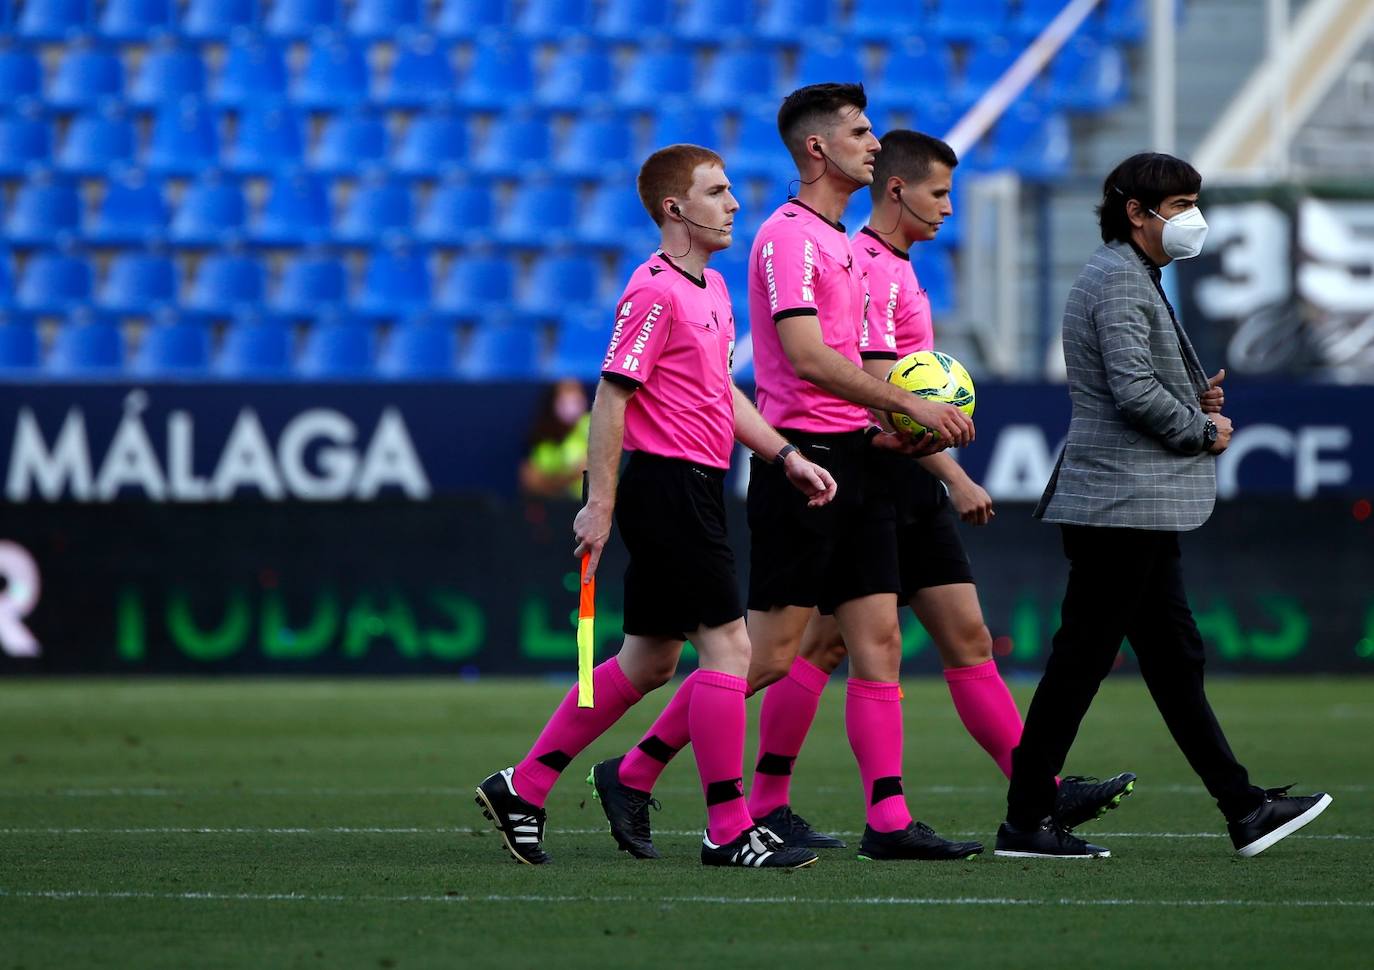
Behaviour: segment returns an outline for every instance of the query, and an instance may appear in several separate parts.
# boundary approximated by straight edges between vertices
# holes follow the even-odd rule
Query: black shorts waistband
[[[807,444],[815,444],[824,445],[838,450],[855,451],[865,448],[868,443],[868,434],[864,428],[848,432],[817,432],[798,429],[778,428],[779,433],[803,450]]]
[[[678,467],[684,470],[692,470],[722,484],[724,483],[728,469],[719,468],[679,458],[673,458],[636,450],[627,452],[628,456],[628,462],[649,466],[655,466],[667,468]]]

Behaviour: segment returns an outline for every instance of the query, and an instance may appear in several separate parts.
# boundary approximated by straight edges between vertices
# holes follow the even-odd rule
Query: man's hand
[[[979,485],[971,480],[949,486],[951,503],[962,521],[977,525],[986,525],[995,515],[992,500],[987,492]]]
[[[949,446],[949,440],[926,433],[913,436],[902,433],[882,432],[873,436],[871,440],[872,447],[892,451],[910,458],[918,458],[938,453]]]
[[[601,554],[608,539],[611,526],[612,509],[597,502],[588,502],[577,514],[574,521],[574,533],[578,543],[573,553],[574,557],[580,559],[584,553],[590,552],[588,567],[582,579],[584,584],[590,581],[595,574]]]
[[[947,443],[947,447],[963,447],[974,441],[974,424],[970,418],[953,405],[931,401],[913,394],[909,405],[904,410],[914,421],[935,433]]]
[[[819,507],[828,503],[835,497],[837,486],[833,478],[825,468],[809,461],[795,451],[788,454],[784,464],[784,471],[790,482],[800,491],[808,497],[808,507]]]
[[[1227,373],[1223,367],[1212,377],[1208,379],[1208,389],[1200,395],[1200,405],[1202,412],[1210,414],[1220,414],[1224,405],[1224,393],[1220,385]]]
[[[1218,455],[1225,451],[1231,440],[1233,426],[1231,420],[1220,413],[1216,413],[1211,418],[1217,429],[1217,439],[1207,448],[1210,453]]]

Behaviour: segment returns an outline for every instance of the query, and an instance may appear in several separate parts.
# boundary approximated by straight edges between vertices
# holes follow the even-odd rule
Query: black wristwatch
[[[1205,423],[1203,431],[1203,439],[1205,447],[1208,448],[1218,440],[1218,429],[1216,425],[1212,420],[1208,419]]]
[[[778,452],[773,459],[773,463],[779,466],[783,466],[788,456],[794,452],[798,452],[798,448],[793,444],[789,443],[783,446]]]

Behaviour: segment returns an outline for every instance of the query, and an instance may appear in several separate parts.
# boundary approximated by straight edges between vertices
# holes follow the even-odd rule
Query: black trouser
[[[1100,684],[1111,669],[1124,636],[1131,642],[1144,680],[1176,743],[1228,819],[1242,818],[1260,804],[1263,790],[1250,786],[1245,768],[1237,762],[1206,698],[1203,684],[1204,646],[1186,599],[1177,533],[1063,525],[1063,546],[1071,566],[1059,628],[1053,639],[1052,651],[1028,712],[1020,744],[1013,752],[1013,772],[1008,794],[1008,820],[1017,827],[1033,826],[1053,811],[1056,793],[1055,776],[1061,771],[1080,724]]]

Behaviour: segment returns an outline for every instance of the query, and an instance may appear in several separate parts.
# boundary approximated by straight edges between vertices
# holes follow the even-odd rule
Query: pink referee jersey
[[[856,262],[844,226],[831,222],[794,198],[777,209],[762,225],[752,247],[749,268],[749,300],[758,406],[764,418],[775,427],[825,433],[841,433],[865,428],[871,423],[867,409],[834,396],[799,377],[784,352],[775,324],[791,316],[817,315],[824,343],[859,366],[859,333],[865,322],[868,289],[862,269]]]
[[[856,262],[866,269],[871,296],[867,326],[861,335],[860,352],[864,359],[897,359],[913,352],[933,349],[933,330],[928,295],[918,282],[908,253],[895,249],[866,226],[853,240]]]
[[[700,280],[677,267],[660,251],[634,271],[619,302],[616,323],[602,370],[603,379],[635,388],[626,411],[623,448],[720,468],[729,467],[734,439],[734,403],[731,370],[735,339],[734,321],[728,290],[720,274],[708,268]]]

